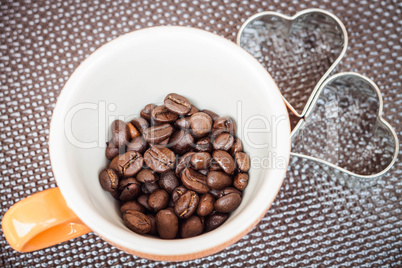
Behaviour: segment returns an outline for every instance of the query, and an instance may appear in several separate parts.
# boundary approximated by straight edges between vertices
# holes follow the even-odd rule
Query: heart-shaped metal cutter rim
[[[311,106],[306,110],[305,119],[312,113],[316,103],[325,87],[330,83],[335,80],[343,76],[354,76],[369,83],[376,93],[379,103],[379,108],[377,114],[379,122],[389,129],[390,133],[391,133],[395,143],[393,158],[392,159],[388,166],[381,171],[377,173],[368,175],[363,175],[352,172],[327,161],[311,156],[301,154],[297,153],[291,152],[291,155],[308,159],[327,165],[335,169],[343,172],[352,176],[362,179],[372,179],[380,176],[384,174],[392,167],[396,160],[399,152],[399,142],[396,133],[390,124],[382,117],[383,105],[383,100],[379,89],[375,83],[370,79],[364,76],[357,73],[351,72],[343,72],[334,75],[325,80],[323,84],[319,87],[315,96],[311,101]],[[297,135],[297,133],[304,123],[304,119],[301,119],[293,130],[291,134],[292,141]]]
[[[341,52],[337,58],[330,67],[324,74],[318,82],[311,93],[309,98],[306,103],[302,112],[300,113],[294,108],[286,98],[282,96],[283,99],[288,108],[298,117],[301,118],[305,116],[309,108],[312,104],[314,98],[317,93],[320,86],[327,78],[340,61],[344,55],[346,51],[348,43],[348,39],[347,32],[345,27],[338,17],[331,13],[327,11],[320,9],[312,8],[301,11],[290,17],[277,12],[269,11],[258,13],[252,16],[244,22],[239,31],[237,36],[236,43],[240,46],[240,42],[243,32],[248,25],[252,22],[262,17],[267,16],[276,16],[284,19],[291,22],[303,15],[310,13],[319,13],[332,18],[338,24],[342,31],[344,38],[344,44]]]

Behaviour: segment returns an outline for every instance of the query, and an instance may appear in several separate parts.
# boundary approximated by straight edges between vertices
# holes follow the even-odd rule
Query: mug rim
[[[52,115],[49,134],[49,155],[54,177],[67,204],[87,226],[103,239],[113,245],[129,253],[142,257],[155,260],[170,261],[183,261],[207,256],[217,252],[238,241],[254,227],[255,227],[269,209],[275,199],[285,177],[287,167],[289,163],[290,153],[290,122],[286,107],[279,90],[275,82],[270,75],[257,60],[241,48],[232,42],[220,36],[214,34],[207,31],[194,28],[179,26],[158,26],[142,29],[131,32],[118,37],[108,42],[97,49],[86,58],[73,72],[65,84],[59,96]],[[57,135],[58,132],[65,133],[57,128],[56,121],[63,116],[62,112],[67,100],[74,91],[71,90],[81,77],[84,69],[91,67],[102,54],[113,48],[117,43],[146,34],[156,34],[167,31],[178,32],[185,34],[193,34],[212,39],[223,44],[229,48],[235,50],[237,54],[242,55],[257,71],[261,73],[261,77],[267,80],[274,85],[272,95],[280,102],[278,110],[278,114],[285,115],[288,124],[282,124],[281,135],[284,135],[283,140],[289,141],[281,143],[281,149],[286,155],[285,169],[275,170],[277,180],[275,187],[272,188],[269,200],[260,195],[258,201],[262,201],[266,204],[264,208],[260,209],[261,213],[251,218],[246,227],[241,228],[241,231],[229,235],[225,240],[210,247],[182,254],[165,254],[162,252],[156,252],[152,247],[139,248],[123,241],[117,241],[106,232],[95,222],[101,220],[94,211],[88,210],[84,212],[80,204],[84,199],[79,196],[78,198],[72,198],[68,193],[75,187],[62,175],[63,166],[63,162],[59,161],[57,147],[62,135]],[[192,238],[172,240],[163,240],[158,238],[158,243],[164,243],[167,241],[173,246],[181,241],[197,240],[197,236]],[[214,230],[201,236],[207,236],[209,240],[215,241],[214,234]],[[138,234],[139,239],[153,239]],[[256,203],[256,198],[252,197],[251,203]],[[261,176],[265,177],[265,173]],[[260,187],[264,189],[268,187]]]

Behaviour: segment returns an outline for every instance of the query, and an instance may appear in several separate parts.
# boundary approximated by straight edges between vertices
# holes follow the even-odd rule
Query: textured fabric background
[[[14,203],[36,192],[56,186],[50,166],[48,148],[49,123],[57,97],[64,84],[73,71],[86,57],[103,44],[123,34],[137,29],[159,25],[185,25],[207,30],[234,41],[239,28],[248,17],[257,12],[269,10],[291,15],[305,8],[318,7],[332,12],[342,20],[348,30],[349,44],[347,52],[336,71],[353,71],[361,73],[374,80],[382,91],[384,99],[384,117],[395,127],[400,140],[402,136],[402,82],[401,63],[402,5],[400,1],[305,0],[243,1],[216,0],[172,1],[163,0],[135,1],[13,1],[1,0],[0,11],[0,219]],[[287,176],[276,200],[259,225],[237,243],[219,253],[205,258],[183,263],[159,263],[131,256],[111,246],[92,233],[46,249],[30,253],[19,253],[9,248],[0,229],[0,267],[40,267],[71,266],[82,267],[121,266],[127,264],[138,267],[174,267],[215,266],[262,267],[266,266],[313,267],[317,266],[402,267],[402,179],[402,165],[400,161],[380,180],[377,186],[361,191],[349,189],[340,185],[330,171],[306,160],[292,158]]]

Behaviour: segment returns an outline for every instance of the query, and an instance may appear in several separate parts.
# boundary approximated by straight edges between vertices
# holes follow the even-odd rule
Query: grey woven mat
[[[50,166],[48,148],[49,123],[57,97],[67,79],[80,62],[101,45],[123,34],[137,29],[158,25],[186,25],[211,31],[233,41],[241,24],[252,14],[265,10],[278,11],[289,16],[308,7],[319,7],[334,13],[344,22],[349,34],[349,46],[345,57],[340,64],[337,71],[353,71],[361,73],[374,80],[382,91],[384,99],[384,117],[395,127],[400,140],[402,136],[402,54],[401,50],[402,14],[402,5],[400,1],[364,1],[293,0],[255,1],[177,1],[158,0],[148,1],[11,1],[1,0],[0,9],[0,218],[16,202],[36,192],[56,186]],[[130,265],[137,267],[175,266],[179,267],[212,266],[264,267],[268,266],[307,267],[323,266],[402,267],[402,165],[400,161],[380,180],[377,186],[364,190],[355,190],[342,186],[331,173],[306,160],[292,158],[288,173],[278,196],[260,224],[241,240],[220,253],[202,259],[179,263],[159,263],[132,256],[113,247],[92,233],[46,249],[30,253],[18,253],[9,247],[0,229],[0,267],[48,267],[61,266],[94,267]]]

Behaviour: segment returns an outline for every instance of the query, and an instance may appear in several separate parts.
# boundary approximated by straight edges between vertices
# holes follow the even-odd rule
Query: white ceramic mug
[[[62,90],[53,113],[49,141],[51,164],[60,192],[54,192],[52,197],[41,198],[41,205],[32,205],[36,195],[18,203],[8,211],[3,220],[3,229],[9,243],[19,251],[30,251],[45,247],[78,236],[91,230],[113,245],[128,252],[144,258],[175,261],[193,259],[209,255],[221,250],[237,241],[254,227],[269,209],[283,182],[290,154],[290,127],[288,114],[280,93],[272,78],[256,59],[232,42],[206,31],[182,27],[155,27],[129,33],[110,42],[98,49],[77,68]],[[172,92],[183,95],[197,107],[211,110],[220,115],[229,115],[237,121],[237,135],[243,141],[244,151],[250,155],[251,161],[250,178],[241,204],[222,226],[212,231],[193,238],[168,240],[136,234],[127,228],[121,218],[117,202],[99,186],[98,172],[108,164],[104,152],[110,123],[119,115],[124,121],[139,115],[139,111],[148,103],[162,103],[164,96]],[[64,211],[53,222],[49,221],[51,210]],[[37,212],[26,216],[29,205]],[[37,224],[29,227],[28,222]]]

